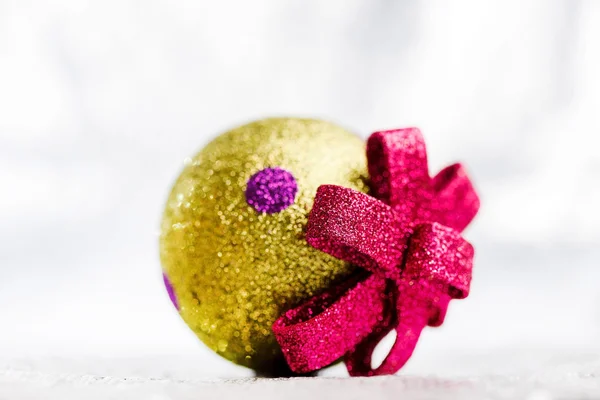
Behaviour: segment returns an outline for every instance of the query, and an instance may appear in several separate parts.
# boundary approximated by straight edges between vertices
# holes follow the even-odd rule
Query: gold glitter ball
[[[266,374],[276,374],[285,365],[278,345],[271,331],[272,324],[282,313],[348,276],[355,268],[309,246],[305,238],[305,227],[317,188],[323,184],[335,184],[367,192],[367,175],[364,141],[340,127],[324,121],[290,118],[273,118],[253,122],[220,135],[190,160],[176,182],[167,201],[161,228],[160,251],[164,274],[183,319],[204,343],[223,357]],[[262,170],[288,172],[298,191],[279,198],[266,196],[264,185],[253,193],[261,198],[264,207],[250,205],[247,193],[250,179]],[[272,184],[279,191],[281,182]],[[273,213],[273,207],[283,209]]]

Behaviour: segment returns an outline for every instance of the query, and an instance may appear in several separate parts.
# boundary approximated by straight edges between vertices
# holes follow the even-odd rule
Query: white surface
[[[141,357],[194,355],[197,376],[245,377],[251,374],[215,356],[198,342],[172,309],[161,285],[156,234],[165,197],[185,158],[219,132],[246,121],[272,115],[316,116],[336,121],[366,136],[373,130],[410,125],[420,126],[427,139],[432,171],[458,159],[466,162],[484,202],[480,216],[466,234],[478,249],[472,296],[452,305],[444,328],[427,330],[405,374],[442,374],[436,356],[442,352],[459,364],[470,354],[516,354],[515,349],[553,349],[542,353],[595,352],[600,346],[600,267],[600,158],[598,148],[600,91],[600,2],[592,1],[414,2],[374,0],[352,1],[149,1],[0,0],[0,273],[0,353],[6,358],[60,356],[86,361],[89,357]],[[494,360],[481,357],[481,369]],[[344,375],[343,368],[335,367],[332,374]]]
[[[199,360],[187,357],[132,358],[126,359],[51,359],[14,361],[0,364],[0,399],[104,399],[109,398],[138,399],[239,399],[252,400],[285,399],[289,400],[324,399],[433,399],[517,399],[538,400],[598,398],[600,394],[600,355],[583,354],[579,353],[552,357],[543,352],[521,353],[508,357],[504,354],[490,354],[483,358],[464,358],[459,361],[438,357],[437,362],[447,363],[444,373],[435,375],[430,373],[370,378],[333,378],[329,377],[278,379],[212,379],[200,376]],[[488,363],[490,357],[496,361],[492,364]],[[456,369],[449,365],[456,364]]]

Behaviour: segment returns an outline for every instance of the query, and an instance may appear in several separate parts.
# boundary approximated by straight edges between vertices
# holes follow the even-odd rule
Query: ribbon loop
[[[403,231],[396,221],[396,216],[392,208],[372,197],[354,190],[332,185],[323,185],[318,188],[309,218],[306,237],[309,244],[314,247],[335,257],[393,279],[399,277],[401,272],[399,267],[402,262],[402,256],[406,248],[406,242]]]
[[[419,224],[411,236],[404,274],[407,279],[427,282],[439,289],[443,289],[450,297],[458,299],[465,298],[468,294],[470,284],[474,251],[473,247],[454,230],[438,223]]]
[[[476,215],[480,206],[480,201],[470,180],[464,167],[460,164],[455,164],[445,168],[436,175],[432,180],[433,197],[431,206],[432,212],[431,221],[436,221],[444,225],[460,231],[464,230]]]
[[[402,223],[410,224],[419,208],[419,202],[421,198],[430,196],[426,148],[423,136],[418,128],[408,128],[376,132],[371,135],[367,142],[367,151],[368,167],[374,196],[380,200],[392,206],[399,214]]]

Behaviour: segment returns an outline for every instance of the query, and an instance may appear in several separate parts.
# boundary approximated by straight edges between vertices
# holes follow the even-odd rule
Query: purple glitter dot
[[[279,212],[293,204],[297,191],[297,184],[293,175],[289,172],[283,169],[275,167],[276,168],[266,168],[252,175],[248,181],[245,194],[247,203],[259,212],[265,212],[271,214]]]
[[[173,304],[178,311],[179,307],[177,299],[173,289],[173,287],[169,280],[167,276],[163,272],[163,281],[170,299]]]

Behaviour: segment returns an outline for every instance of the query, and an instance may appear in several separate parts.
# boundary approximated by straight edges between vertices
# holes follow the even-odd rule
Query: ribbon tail
[[[468,176],[464,167],[460,164],[455,164],[445,168],[432,179],[432,185],[434,193],[431,206],[431,210],[432,214],[429,220],[438,222],[444,225],[460,231],[464,230],[476,215],[480,206],[480,201],[471,181]]]
[[[372,332],[379,322],[387,300],[385,294],[386,280],[376,275],[369,275],[364,279],[364,275],[345,282],[297,307],[286,312],[274,323],[272,330],[292,371],[299,373],[311,372],[327,366],[342,357]]]
[[[372,368],[372,354],[379,341],[389,333],[393,328],[392,326],[387,327],[383,326],[381,330],[361,343],[354,351],[347,356],[345,361],[348,371],[351,376],[372,376],[394,374],[405,365],[412,355],[422,331],[427,324],[428,318],[427,314],[424,309],[416,310],[411,310],[403,311],[403,315],[398,316],[399,319],[395,328],[397,333],[394,344],[388,354],[380,365],[376,368]]]
[[[344,361],[350,376],[367,376],[374,375],[372,367],[372,355],[375,349],[382,339],[384,339],[395,327],[396,315],[395,317],[395,312],[387,315],[387,317],[375,326],[372,333],[347,354]]]

